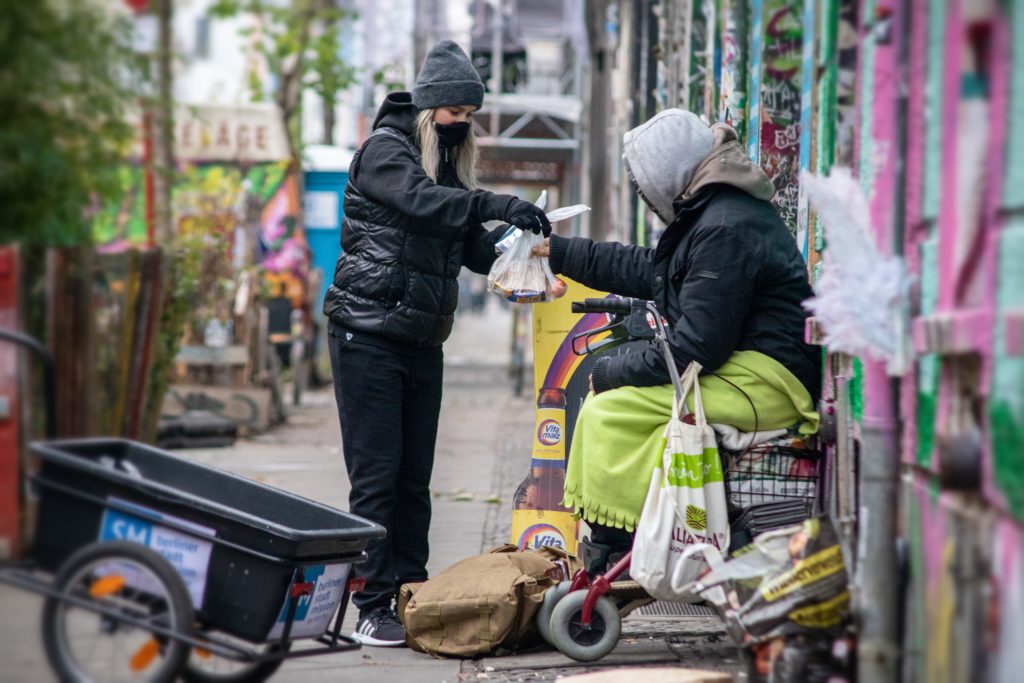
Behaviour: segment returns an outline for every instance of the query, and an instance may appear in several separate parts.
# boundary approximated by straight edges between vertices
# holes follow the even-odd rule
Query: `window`
[[[194,53],[194,57],[198,59],[208,59],[210,56],[210,22],[209,17],[203,16],[196,19]]]

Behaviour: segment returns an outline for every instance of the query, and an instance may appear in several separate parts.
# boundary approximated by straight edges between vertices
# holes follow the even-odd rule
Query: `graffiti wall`
[[[746,95],[747,81],[747,3],[736,0],[722,0],[719,18],[722,33],[719,45],[720,78],[719,93],[719,111],[718,120],[727,123],[737,130],[740,140],[745,140],[747,129],[747,99]]]
[[[1013,82],[1020,58],[1020,5],[973,5],[965,0],[914,0],[907,15],[907,103],[904,245],[908,265],[919,281],[913,298],[916,368],[903,379],[901,391],[902,451],[905,472],[903,530],[911,551],[908,576],[906,681],[1017,681],[1024,664],[1019,646],[1024,620],[1020,608],[1022,521],[1024,517],[1024,376],[1009,321],[1024,305],[1024,254],[1017,191],[1010,186],[1011,169],[1021,162],[1020,142],[1010,122],[1022,120],[1011,104],[1021,97],[1021,84]],[[861,158],[861,165],[884,174],[877,160]]]
[[[757,116],[750,114],[751,126],[758,125],[759,132],[757,160],[773,182],[776,192],[772,202],[795,235],[797,225],[799,197],[798,182],[799,175],[802,43],[802,4],[794,0],[765,0],[758,22],[762,33],[760,53],[751,53],[751,70],[760,72]]]
[[[179,161],[172,190],[173,220],[179,235],[202,237],[223,254],[226,269],[258,264],[265,269],[270,285],[301,303],[310,266],[309,247],[298,219],[300,203],[296,179],[288,173],[287,146],[273,110],[258,106],[246,107],[196,107],[180,110],[176,124],[176,157]],[[124,168],[122,179],[125,191],[121,203],[100,210],[93,223],[96,240],[108,253],[144,244],[147,238],[144,172],[140,164]]]
[[[909,572],[913,578],[908,588],[903,679],[909,683],[956,682],[999,680],[986,675],[991,664],[989,646],[998,631],[990,619],[994,586],[998,583],[988,572],[992,562],[993,518],[981,509],[954,495],[938,493],[922,481],[906,482],[902,494],[905,505],[904,525],[909,555]]]
[[[685,106],[689,110],[699,114],[709,122],[713,122],[715,115],[714,105],[717,91],[714,64],[716,51],[715,46],[716,6],[711,0],[693,0],[689,25],[691,59],[689,65],[689,96]]]
[[[987,480],[989,494],[1002,501],[1017,520],[1024,520],[1024,390],[1024,338],[1021,334],[1024,309],[1024,212],[1024,134],[1021,124],[1024,119],[1024,9],[1018,1],[1013,4],[1010,20],[997,26],[997,46],[1008,52],[1009,62],[1000,74],[1007,82],[1008,100],[1005,104],[1005,167],[1000,195],[990,201],[1000,209],[993,218],[999,222],[995,266],[998,273],[995,296],[997,309],[994,345],[994,369],[990,403],[992,461]]]
[[[225,163],[181,164],[172,193],[173,220],[180,235],[205,235],[223,251],[228,262],[240,260],[242,250],[252,250],[256,261],[272,272],[293,273],[299,279],[308,268],[308,257],[304,234],[297,222],[298,193],[295,179],[286,173],[287,162],[242,165]],[[143,172],[139,166],[125,168],[123,175],[126,191],[120,204],[105,209],[96,216],[94,232],[97,241],[107,251],[116,251],[143,244],[147,240]],[[245,224],[253,215],[254,205],[258,240],[255,244],[244,244]]]
[[[1020,526],[1007,519],[996,521],[987,619],[985,631],[987,650],[991,657],[988,663],[988,681],[1015,681],[1024,669],[1024,648],[1019,647],[1024,640],[1024,590],[1024,542]]]
[[[799,168],[823,174],[835,166],[851,168],[868,196],[872,226],[884,251],[901,252],[914,283],[909,301],[911,370],[897,380],[901,462],[900,533],[907,544],[903,674],[907,681],[1017,681],[1024,666],[1024,476],[1024,190],[1024,2],[953,0],[717,0],[710,12],[700,2],[667,2],[665,17],[690,12],[689,40],[674,42],[675,48],[698,51],[684,59],[677,54],[661,55],[661,64],[687,63],[690,89],[661,98],[702,112],[709,89],[697,67],[714,51],[716,117],[737,127],[751,157],[767,171],[776,187],[775,204],[793,232],[813,279],[829,253],[817,219],[801,201]],[[858,433],[878,386],[865,387],[862,359],[831,353],[822,394],[852,423],[843,451],[851,462],[878,454],[856,453]],[[717,24],[717,39],[700,40],[711,16]],[[856,498],[834,486],[830,493]],[[841,460],[834,448],[827,459]]]

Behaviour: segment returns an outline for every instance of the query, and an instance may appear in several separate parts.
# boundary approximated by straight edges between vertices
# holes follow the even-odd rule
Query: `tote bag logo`
[[[686,525],[690,528],[699,531],[706,529],[707,525],[707,514],[706,510],[691,504],[687,504],[685,513]]]

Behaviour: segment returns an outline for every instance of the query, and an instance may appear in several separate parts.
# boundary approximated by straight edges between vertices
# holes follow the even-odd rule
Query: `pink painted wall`
[[[984,254],[981,260],[981,275],[984,279],[984,297],[985,330],[990,333],[996,328],[997,304],[997,280],[999,268],[999,240],[1003,225],[1002,211],[1009,121],[1011,70],[1011,54],[1010,21],[1000,9],[998,19],[992,23],[990,69],[990,118],[991,126],[985,182],[986,188],[984,215]],[[1004,495],[995,483],[991,439],[984,439],[983,484],[986,498],[1005,511],[1007,507]],[[994,361],[994,347],[989,338],[982,380],[982,389],[987,397],[990,393]],[[990,430],[989,412],[985,411],[986,432]]]
[[[923,219],[925,142],[926,122],[925,91],[927,83],[928,0],[911,0],[907,19],[909,31],[908,68],[907,77],[908,91],[907,131],[905,165],[905,190],[904,256],[910,274],[921,274],[920,253],[921,243],[927,235],[927,226]],[[913,368],[901,379],[900,402],[900,415],[903,426],[902,456],[905,463],[910,464],[916,461],[917,437],[916,419],[917,403],[917,368]]]
[[[895,226],[897,218],[895,211],[896,170],[899,151],[897,135],[902,42],[905,38],[903,29],[904,19],[897,0],[878,0],[874,14],[861,13],[862,54],[861,59],[861,96],[870,107],[864,107],[858,133],[861,184],[868,190],[872,223],[876,236],[876,242],[883,254],[892,254],[895,249]],[[898,417],[891,393],[891,383],[883,363],[864,359],[864,423],[884,427],[895,427]]]

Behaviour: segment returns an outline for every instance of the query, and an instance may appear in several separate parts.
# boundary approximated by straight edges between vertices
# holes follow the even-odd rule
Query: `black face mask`
[[[441,146],[451,149],[457,147],[465,141],[470,131],[471,124],[468,122],[459,122],[443,125],[435,122],[434,125]]]

